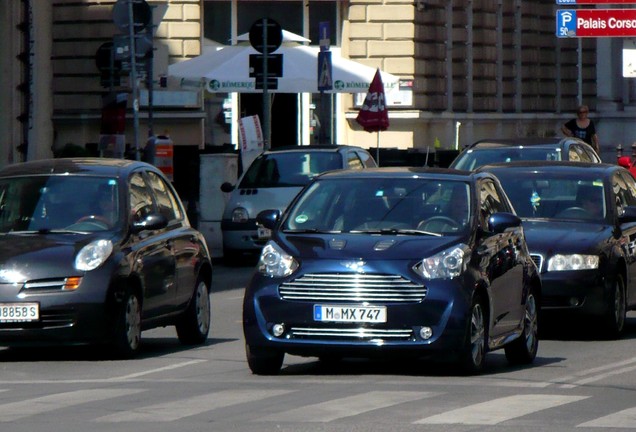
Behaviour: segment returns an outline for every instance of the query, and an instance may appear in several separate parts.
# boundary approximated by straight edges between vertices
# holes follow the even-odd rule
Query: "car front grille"
[[[297,339],[332,339],[351,340],[364,341],[377,339],[384,340],[408,340],[412,337],[413,333],[412,329],[393,329],[357,328],[330,328],[322,327],[318,328],[308,327],[291,327],[290,336]]]
[[[328,274],[306,274],[297,279],[282,284],[279,288],[279,295],[286,300],[323,302],[328,301],[334,301],[348,303],[359,303],[363,302],[374,303],[382,302],[413,303],[422,301],[426,297],[427,289],[424,285],[417,284],[398,275],[343,274],[335,273]]]
[[[542,271],[543,257],[542,255],[538,254],[533,254],[531,253],[530,255],[532,260],[533,260],[537,267],[540,273]]]

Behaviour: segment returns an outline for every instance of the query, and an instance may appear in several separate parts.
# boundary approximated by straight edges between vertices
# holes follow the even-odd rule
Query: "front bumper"
[[[542,300],[541,307],[545,312],[556,311],[570,311],[583,314],[602,315],[608,310],[609,305],[608,280],[597,270],[582,270],[575,271],[546,272],[541,274],[542,282]]]
[[[418,357],[433,357],[454,355],[463,344],[468,312],[467,296],[459,282],[455,280],[428,281],[426,297],[418,301],[406,303],[366,303],[322,301],[299,301],[282,298],[279,291],[280,279],[274,279],[255,273],[247,287],[243,309],[243,326],[246,342],[249,346],[279,350],[291,354],[305,356],[339,356],[358,357],[387,356],[397,354]],[[346,306],[386,306],[387,320],[383,323],[324,322],[314,319],[314,305],[335,303]],[[423,338],[420,331],[424,326],[432,329],[432,336],[427,339]],[[275,336],[273,329],[276,324],[284,326],[284,334]]]

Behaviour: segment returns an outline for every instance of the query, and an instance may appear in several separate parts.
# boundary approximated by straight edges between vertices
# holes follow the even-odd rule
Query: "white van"
[[[338,169],[360,169],[377,166],[371,154],[362,148],[348,145],[321,145],[319,146],[297,146],[274,149],[264,152],[256,158],[238,180],[237,185],[233,185],[227,182],[221,185],[221,191],[231,194],[224,211],[221,224],[223,240],[223,254],[226,261],[231,262],[245,253],[258,253],[266,242],[268,235],[267,230],[258,229],[255,218],[260,211],[267,209],[278,209],[282,212],[303,187],[310,182],[312,178],[323,172]]]

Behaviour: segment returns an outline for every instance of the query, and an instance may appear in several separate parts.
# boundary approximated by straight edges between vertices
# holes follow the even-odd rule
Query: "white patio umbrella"
[[[262,93],[261,89],[255,89],[255,79],[249,76],[249,54],[260,54],[247,43],[242,42],[237,45],[227,46],[214,50],[209,48],[201,56],[170,65],[167,73],[186,82],[195,82],[203,84],[207,91],[227,93],[233,92],[246,93]],[[269,92],[288,93],[318,93],[318,59],[319,47],[302,45],[297,42],[306,38],[284,31],[283,43],[273,54],[283,54],[283,76],[278,79],[278,89],[268,89]],[[342,57],[336,52],[331,52],[333,89],[324,93],[366,93],[377,69]],[[381,71],[383,83],[387,92],[398,88],[398,77]],[[245,39],[244,34],[238,40]]]

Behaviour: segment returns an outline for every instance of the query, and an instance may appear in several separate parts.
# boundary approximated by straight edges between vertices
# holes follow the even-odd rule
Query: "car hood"
[[[302,187],[261,188],[249,189],[239,189],[234,191],[225,207],[224,218],[229,219],[233,210],[238,207],[244,207],[248,212],[250,219],[254,219],[259,212],[270,209],[276,209],[282,212],[302,189]],[[239,193],[243,191],[244,194]]]
[[[32,279],[59,277],[65,277],[82,273],[74,268],[74,261],[77,253],[85,245],[98,238],[104,238],[103,236],[74,233],[64,234],[43,234],[35,233],[15,234],[5,234],[0,237],[0,283],[21,282]]]
[[[285,234],[276,239],[291,255],[304,259],[369,259],[392,260],[419,260],[433,255],[462,241],[461,237],[453,236],[439,237],[435,236],[391,235],[372,235],[350,234],[324,235],[304,234]]]
[[[549,256],[556,253],[595,253],[599,249],[599,245],[608,239],[611,235],[611,227],[608,225],[574,222],[524,220],[523,225],[527,244],[531,253],[539,253]]]

